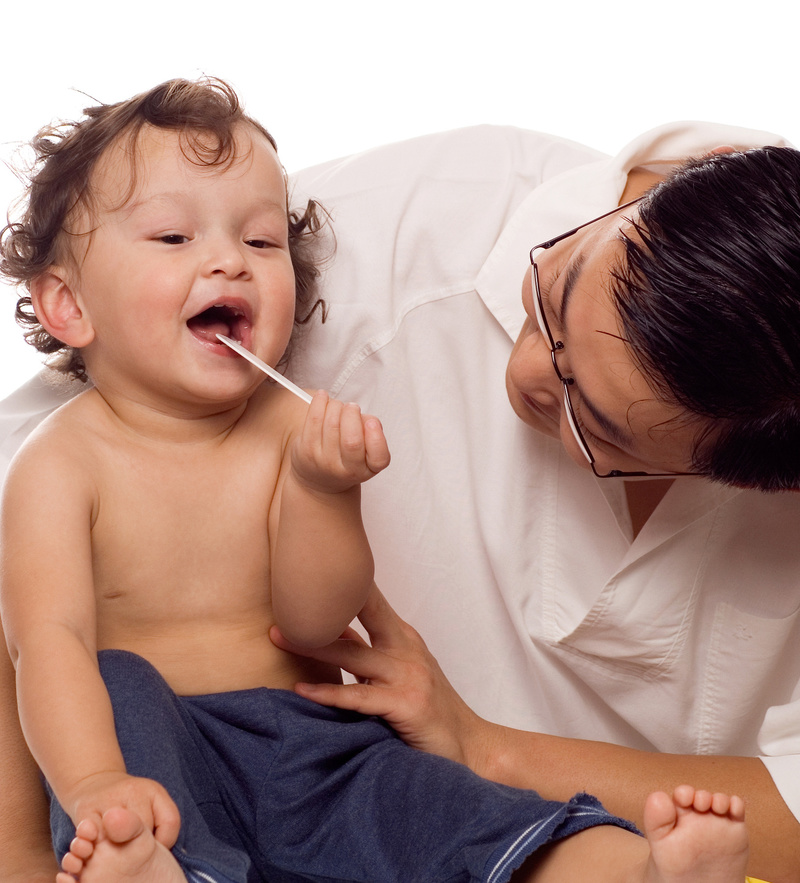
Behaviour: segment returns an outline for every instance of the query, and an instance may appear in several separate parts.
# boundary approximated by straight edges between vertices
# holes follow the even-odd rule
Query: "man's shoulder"
[[[434,182],[451,182],[462,186],[470,182],[501,181],[513,177],[539,179],[555,153],[566,163],[587,162],[602,156],[595,151],[572,141],[534,130],[487,124],[422,135],[376,147],[299,171],[290,176],[296,193],[328,199],[375,188],[386,190],[392,187],[415,188]]]

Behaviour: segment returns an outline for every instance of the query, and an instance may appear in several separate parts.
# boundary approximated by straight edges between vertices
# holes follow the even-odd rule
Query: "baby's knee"
[[[163,678],[154,666],[139,655],[126,651],[113,649],[100,651],[98,655],[99,670],[105,684],[114,708],[115,717],[127,718],[132,714],[137,715],[148,710],[152,711],[161,705],[173,705],[174,695]],[[151,714],[145,714],[144,721],[149,718]]]
[[[100,673],[107,685],[112,684],[126,685],[151,680],[163,681],[157,670],[146,659],[132,652],[115,649],[98,651],[98,662]]]

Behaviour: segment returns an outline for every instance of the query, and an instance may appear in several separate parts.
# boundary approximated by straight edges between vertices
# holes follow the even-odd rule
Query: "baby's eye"
[[[181,234],[168,234],[157,238],[162,242],[169,245],[175,245],[182,244],[188,241],[188,237]]]
[[[246,240],[246,244],[251,247],[261,249],[271,248],[272,244],[270,241],[264,239],[250,239]]]

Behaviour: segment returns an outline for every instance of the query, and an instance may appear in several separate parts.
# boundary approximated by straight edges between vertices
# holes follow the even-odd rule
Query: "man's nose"
[[[524,338],[518,345],[509,367],[513,381],[520,389],[533,398],[541,405],[546,406],[556,401],[560,402],[563,396],[562,385],[553,368],[549,344],[533,319],[528,319],[525,326],[526,334]]]

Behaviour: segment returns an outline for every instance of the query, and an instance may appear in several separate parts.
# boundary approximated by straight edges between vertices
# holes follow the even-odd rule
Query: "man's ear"
[[[67,280],[67,274],[57,267],[53,267],[30,282],[31,301],[38,320],[45,330],[53,337],[74,348],[79,349],[88,345],[95,338],[94,329],[88,315]]]
[[[728,145],[723,145],[715,147],[705,155],[710,156],[722,154],[728,154],[736,152],[736,148],[732,146]]]

